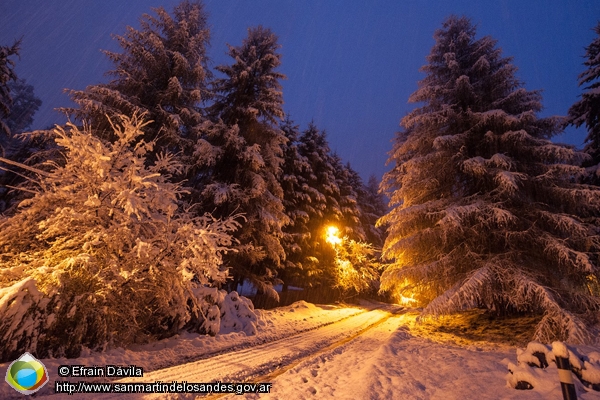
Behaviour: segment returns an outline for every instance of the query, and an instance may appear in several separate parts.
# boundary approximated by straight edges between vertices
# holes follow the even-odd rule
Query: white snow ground
[[[211,382],[271,382],[270,394],[229,395],[224,398],[270,399],[563,399],[555,366],[535,371],[538,386],[529,391],[517,390],[507,386],[507,366],[510,361],[516,364],[516,348],[468,343],[460,345],[441,342],[435,337],[422,337],[424,330],[413,330],[415,314],[406,314],[397,306],[370,307],[364,308],[320,306],[298,301],[291,306],[260,312],[259,332],[256,336],[234,333],[212,337],[190,334],[135,348],[114,350],[99,354],[88,354],[77,359],[44,359],[51,381],[34,397],[51,399],[144,398],[196,398],[192,395],[141,394],[123,395],[116,394],[106,395],[93,394],[53,395],[54,380],[92,381],[92,378],[59,378],[57,371],[59,365],[136,365],[144,368],[144,378],[123,378],[121,382]],[[576,380],[579,399],[600,399],[600,392],[588,391]],[[22,398],[5,383],[0,385],[0,398]],[[0,365],[0,376],[5,376],[8,363]],[[588,347],[581,349],[583,353],[600,350]]]

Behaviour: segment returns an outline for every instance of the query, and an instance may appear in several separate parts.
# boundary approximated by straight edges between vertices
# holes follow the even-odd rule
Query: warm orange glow
[[[328,226],[326,230],[326,242],[330,243],[334,247],[342,243],[342,239],[338,236],[339,232],[338,228],[334,226]]]
[[[418,301],[411,297],[407,297],[401,294],[398,295],[398,300],[399,304],[406,306],[411,306],[416,305],[414,304]]]

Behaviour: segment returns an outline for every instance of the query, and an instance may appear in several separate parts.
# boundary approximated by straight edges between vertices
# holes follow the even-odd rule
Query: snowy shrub
[[[216,220],[209,215],[199,217],[179,205],[178,197],[183,191],[180,185],[169,182],[168,177],[179,167],[169,154],[160,154],[153,165],[146,166],[146,157],[154,145],[139,139],[145,124],[137,115],[131,118],[120,116],[119,124],[111,122],[116,140],[109,144],[93,136],[88,127],[82,130],[72,124],[55,130],[57,143],[65,152],[65,163],[49,173],[40,170],[37,179],[39,189],[33,197],[22,202],[17,215],[0,220],[0,343],[0,359],[8,360],[27,350],[38,356],[75,356],[85,347],[96,349],[166,337],[173,334],[188,324],[206,318],[206,300],[194,295],[194,287],[219,285],[226,280],[227,271],[221,267],[222,255],[234,244],[230,233],[239,226],[234,219]]]
[[[252,302],[248,298],[241,296],[235,291],[228,293],[224,290],[218,290],[217,288],[199,287],[194,290],[195,295],[199,298],[204,300],[201,308],[202,312],[205,317],[200,330],[203,332],[213,335],[220,333],[224,334],[232,332],[243,332],[249,335],[255,335],[257,332],[257,327],[259,319],[259,315],[254,309]]]
[[[225,297],[223,302],[220,306],[221,312],[221,322],[220,333],[239,332],[243,332],[249,335],[255,335],[257,331],[258,315],[255,313],[253,304],[249,299],[239,295],[235,291],[230,293]]]

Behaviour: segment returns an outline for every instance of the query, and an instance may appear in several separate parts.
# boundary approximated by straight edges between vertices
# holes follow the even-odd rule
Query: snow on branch
[[[484,300],[482,297],[482,293],[490,289],[494,280],[494,272],[490,265],[486,265],[474,271],[465,279],[457,283],[451,288],[441,295],[437,297],[423,310],[423,314],[440,315],[476,307],[483,304]]]
[[[0,246],[3,250],[0,268],[0,339],[11,344],[0,351],[0,359],[8,359],[25,351],[34,351],[42,355],[76,354],[83,346],[95,349],[172,335],[195,320],[202,319],[201,309],[207,300],[195,296],[192,289],[201,286],[214,286],[224,283],[228,274],[222,263],[222,257],[236,242],[230,234],[239,227],[238,217],[218,220],[209,215],[197,216],[182,206],[178,197],[183,191],[179,184],[168,181],[169,173],[178,168],[177,162],[165,154],[152,165],[146,166],[146,158],[153,145],[141,139],[146,123],[140,115],[111,121],[115,142],[106,142],[92,135],[90,128],[80,129],[74,125],[56,129],[57,142],[65,151],[66,163],[41,179],[41,191],[21,205],[18,214],[0,221]],[[19,310],[15,309],[11,299],[19,299]],[[24,327],[37,327],[25,333]]]

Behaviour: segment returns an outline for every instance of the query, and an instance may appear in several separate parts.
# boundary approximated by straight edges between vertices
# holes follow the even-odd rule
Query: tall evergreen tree
[[[226,76],[215,81],[214,86],[218,97],[212,108],[212,113],[228,124],[237,124],[243,132],[262,131],[270,124],[276,124],[285,116],[282,107],[283,101],[280,80],[286,78],[283,74],[276,71],[281,63],[281,56],[277,51],[280,47],[277,41],[277,37],[270,29],[260,26],[248,29],[248,35],[241,46],[237,47],[229,45],[229,56],[235,60],[235,64],[216,66],[217,70]]]
[[[325,132],[319,130],[312,122],[302,134],[299,139],[298,147],[300,154],[306,158],[311,168],[309,175],[306,178],[308,187],[312,188],[314,200],[312,203],[311,216],[311,231],[315,232],[325,224],[334,223],[339,223],[342,219],[342,212],[339,203],[340,192],[336,180],[336,171],[330,149]]]
[[[235,61],[232,65],[216,67],[225,76],[214,81],[214,89],[217,96],[211,110],[215,122],[203,125],[204,135],[198,143],[196,154],[204,168],[199,175],[196,186],[202,188],[201,201],[204,210],[212,212],[217,216],[228,216],[234,213],[243,213],[246,221],[236,235],[240,245],[237,253],[229,254],[227,261],[232,268],[233,286],[247,278],[262,292],[277,295],[270,284],[286,257],[281,242],[282,228],[289,220],[284,211],[282,189],[278,179],[283,161],[282,149],[287,140],[277,123],[283,116],[281,87],[278,81],[285,76],[275,70],[280,65],[277,38],[270,30],[259,26],[248,30],[248,36],[239,47],[229,46],[229,54]]]
[[[326,241],[327,227],[334,226],[345,231],[342,226],[343,214],[340,205],[340,191],[335,162],[328,143],[325,132],[319,130],[312,122],[298,139],[298,151],[309,166],[301,172],[302,185],[305,199],[301,209],[308,215],[308,220],[305,226],[307,236],[303,246],[303,275],[305,286],[327,286],[332,287],[335,283],[334,265],[335,261],[335,251]]]
[[[334,259],[336,255],[335,248],[326,243],[326,230],[334,225],[346,239],[363,240],[369,223],[361,207],[359,199],[366,190],[359,175],[349,165],[343,165],[340,157],[331,152],[324,132],[319,131],[314,124],[310,124],[307,130],[300,136],[297,128],[289,119],[281,126],[289,141],[284,152],[284,162],[281,180],[284,191],[284,204],[287,214],[290,218],[290,224],[284,227],[284,247],[286,251],[286,268],[282,273],[284,284],[288,281],[304,287],[323,285],[333,286],[336,281],[334,276],[337,266]],[[369,222],[374,225],[376,218]]]
[[[535,335],[539,340],[548,341],[555,337],[577,341],[585,341],[588,333],[581,314],[600,311],[599,261],[600,243],[600,189],[576,184],[576,177],[584,172],[578,166],[584,156],[570,148],[546,140],[558,131],[558,118],[539,118],[535,115],[541,108],[539,92],[526,90],[515,76],[516,68],[490,37],[476,38],[476,30],[469,19],[451,16],[434,35],[436,42],[422,70],[427,74],[409,100],[423,104],[403,118],[390,157],[394,168],[385,175],[382,186],[391,199],[391,210],[380,220],[389,227],[383,253],[393,262],[382,275],[382,287],[427,304],[424,314],[440,314],[473,307],[484,307],[498,314],[525,311],[543,314]]]
[[[596,184],[600,184],[600,21],[593,31],[598,35],[586,49],[585,59],[587,60],[583,63],[588,69],[579,75],[579,86],[584,86],[584,93],[582,93],[581,99],[577,102],[569,109],[567,123],[579,127],[585,124],[588,134],[585,140],[585,146],[584,151],[592,157],[589,163],[590,169],[592,173],[590,177],[592,182]]]
[[[144,137],[145,141],[156,140],[155,153],[165,151],[182,152],[184,165],[191,163],[191,153],[198,134],[199,125],[204,119],[199,109],[201,102],[211,98],[211,93],[207,86],[210,75],[206,50],[209,40],[206,12],[201,2],[184,0],[175,7],[172,16],[162,7],[153,9],[155,16],[144,14],[140,20],[141,30],[128,26],[124,36],[115,36],[123,53],[104,51],[116,68],[107,74],[113,78],[109,83],[89,86],[84,91],[70,90],[69,94],[74,102],[78,104],[79,109],[65,109],[70,113],[83,120],[90,120],[98,135],[114,140],[112,129],[106,115],[110,117],[120,114],[146,113],[146,118],[154,122],[149,125]]]
[[[340,211],[339,219],[340,223],[340,229],[344,235],[352,239],[357,240],[364,241],[366,237],[364,229],[361,223],[361,210],[358,203],[358,193],[362,188],[362,181],[358,175],[352,169],[349,164],[344,165],[338,154],[334,153],[331,157],[338,190],[338,197],[337,201],[339,205]]]
[[[311,233],[308,227],[310,216],[310,207],[313,201],[310,188],[307,183],[307,176],[313,173],[307,158],[300,154],[298,147],[299,129],[288,116],[281,127],[288,141],[284,148],[283,157],[284,161],[280,180],[284,195],[283,202],[286,214],[290,220],[289,224],[283,227],[283,234],[282,243],[286,256],[285,267],[279,275],[283,282],[283,289],[286,290],[290,282],[297,285],[303,285],[299,282],[306,281],[309,264],[307,249]]]
[[[19,56],[20,40],[15,42],[12,46],[0,46],[0,157],[5,157],[9,155],[12,141],[10,122],[10,118],[13,101],[11,90],[11,84],[18,79],[14,71],[15,64],[11,56]],[[0,163],[0,213],[4,212],[9,205],[9,188],[6,186],[8,181],[12,182],[14,176],[4,163]]]

